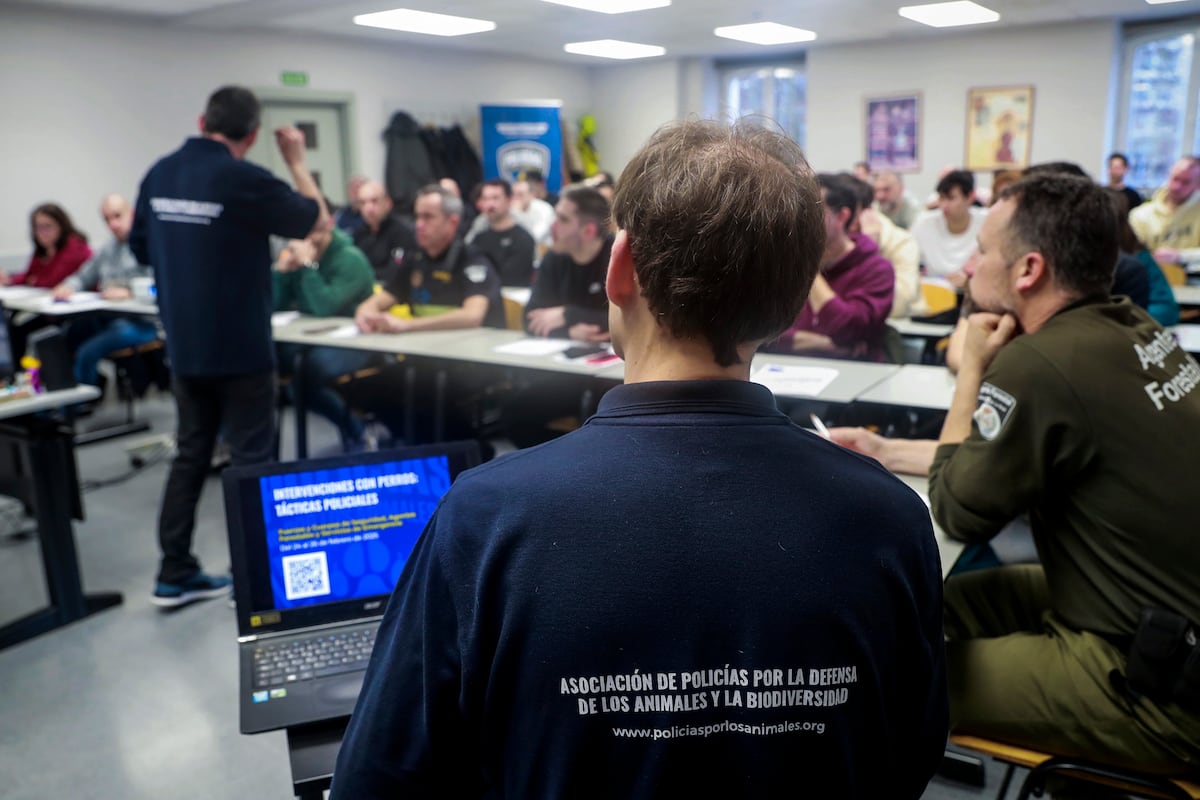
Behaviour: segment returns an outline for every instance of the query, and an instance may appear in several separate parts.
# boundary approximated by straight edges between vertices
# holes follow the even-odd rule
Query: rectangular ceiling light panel
[[[391,10],[353,16],[353,22],[358,25],[408,32],[447,37],[464,35],[495,30],[496,24],[490,21],[400,8]]]
[[[1001,16],[994,11],[969,0],[958,0],[954,2],[945,2],[901,7],[898,12],[902,17],[933,27],[950,27],[997,22]]]
[[[756,23],[719,27],[714,29],[714,34],[719,37],[762,45],[771,45],[790,44],[811,41],[817,38],[816,32],[804,29],[773,22],[760,22]]]
[[[546,2],[591,11],[609,14],[627,13],[670,6],[672,0],[542,0]]]
[[[624,60],[660,56],[665,54],[665,47],[635,43],[609,39],[580,42],[569,43],[564,46],[564,50],[568,53],[614,59]]]

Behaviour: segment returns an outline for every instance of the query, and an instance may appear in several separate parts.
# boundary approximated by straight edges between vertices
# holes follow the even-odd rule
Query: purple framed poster
[[[872,172],[890,172],[913,173],[920,171],[920,161],[921,93],[914,93],[878,98],[866,99],[865,129],[866,159]]]

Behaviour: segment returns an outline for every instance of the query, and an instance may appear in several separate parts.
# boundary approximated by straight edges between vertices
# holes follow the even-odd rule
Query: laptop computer
[[[301,461],[229,468],[222,475],[238,623],[240,675],[239,697],[241,733],[255,733],[350,716],[359,692],[376,631],[387,601],[413,547],[452,481],[464,470],[481,462],[477,442],[452,442],[425,446]]]

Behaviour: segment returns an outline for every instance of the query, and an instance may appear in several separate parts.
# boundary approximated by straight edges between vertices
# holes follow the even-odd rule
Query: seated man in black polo
[[[533,277],[536,246],[532,235],[518,224],[511,213],[512,186],[505,179],[493,179],[482,184],[480,200],[482,212],[489,226],[469,240],[472,246],[491,260],[504,286],[524,287],[530,285]]]
[[[432,184],[419,189],[415,204],[417,249],[403,253],[394,274],[379,291],[361,303],[355,313],[355,321],[361,331],[369,333],[401,333],[409,331],[463,329],[483,326],[505,328],[505,320],[499,280],[491,263],[456,236],[463,201],[439,185]],[[433,397],[430,371],[424,371],[423,379],[417,389],[417,441],[429,440],[433,426],[422,424],[433,411]],[[390,398],[375,408],[380,418],[394,433],[399,430],[396,405]],[[446,438],[458,438],[465,431],[449,406],[446,410]],[[478,380],[451,373],[449,397]],[[395,306],[401,306],[402,314],[392,313]]]
[[[364,253],[371,264],[377,281],[384,283],[389,279],[405,256],[417,248],[417,241],[409,225],[393,214],[393,203],[384,186],[380,182],[371,181],[363,184],[358,191],[359,213],[364,221],[353,233],[354,245]]]
[[[614,238],[609,232],[610,208],[606,198],[595,188],[577,185],[565,188],[556,207],[556,217],[552,227],[553,250],[545,256],[538,271],[526,310],[526,330],[530,335],[569,339],[600,344],[609,342],[608,302],[604,287]],[[567,426],[557,424],[560,420],[585,414],[581,400],[588,383],[576,376],[552,375],[521,384],[505,405],[504,416],[509,438],[519,448],[533,446],[561,435]]]

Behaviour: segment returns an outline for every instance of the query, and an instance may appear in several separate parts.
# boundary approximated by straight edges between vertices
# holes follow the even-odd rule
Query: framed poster
[[[1029,166],[1034,96],[1034,86],[1016,86],[1018,87],[974,88],[969,90],[967,104],[966,149],[965,169],[972,171],[988,171],[1007,168],[1022,169]]]
[[[866,160],[872,173],[883,172],[920,172],[920,116],[921,94],[915,93],[866,100],[865,121]]]

